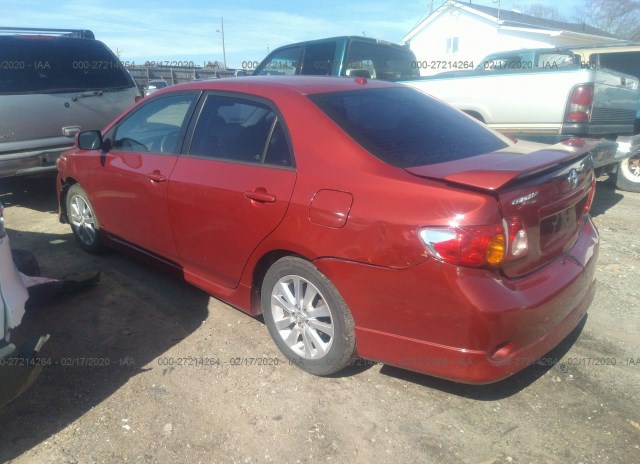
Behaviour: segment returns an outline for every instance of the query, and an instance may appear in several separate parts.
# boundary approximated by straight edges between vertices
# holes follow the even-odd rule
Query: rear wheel
[[[305,371],[315,375],[329,375],[341,370],[351,363],[355,356],[355,344],[354,321],[346,304],[329,279],[310,263],[302,259],[293,257],[285,257],[276,262],[268,271],[263,282],[261,293],[261,302],[265,322],[272,338],[280,350],[291,362]]]
[[[81,247],[85,250],[92,253],[97,253],[103,249],[99,234],[99,222],[96,216],[85,191],[81,188],[79,184],[75,184],[70,187],[66,197],[66,205],[68,218],[74,235]]]
[[[618,166],[616,177],[616,187],[622,190],[633,192],[640,192],[640,154],[620,162]]]

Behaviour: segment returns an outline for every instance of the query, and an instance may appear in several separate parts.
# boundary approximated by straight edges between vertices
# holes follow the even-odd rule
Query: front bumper
[[[589,216],[584,221],[579,239],[568,253],[529,275],[518,279],[508,279],[496,273],[480,269],[464,268],[429,260],[417,266],[403,270],[394,270],[333,259],[320,259],[314,263],[337,287],[351,310],[356,324],[356,343],[359,356],[419,372],[461,382],[478,384],[495,382],[518,372],[545,354],[566,337],[582,320],[595,294],[595,268],[598,251],[598,234]]]

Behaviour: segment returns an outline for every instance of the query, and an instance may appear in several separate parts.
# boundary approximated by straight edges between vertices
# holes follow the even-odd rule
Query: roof
[[[168,87],[157,92],[153,95],[182,90],[208,90],[245,93],[257,96],[264,96],[278,94],[289,94],[294,93],[302,95],[309,95],[319,93],[327,93],[354,90],[393,87],[405,87],[401,85],[380,80],[360,78],[315,76],[249,76],[245,77],[233,77],[211,80],[193,81]]]
[[[506,27],[545,31],[564,31],[576,34],[582,34],[609,39],[615,39],[615,36],[602,30],[583,23],[573,23],[551,20],[520,13],[506,9],[502,9],[474,4],[469,1],[461,1],[449,0],[411,30],[404,38],[405,43],[410,40],[439,14],[453,7],[459,8],[469,13],[477,15]]]
[[[488,15],[493,16],[501,21],[503,25],[515,27],[521,27],[568,31],[606,37],[614,38],[615,36],[597,28],[588,25],[584,23],[573,23],[551,20],[528,15],[505,9],[501,9],[473,4],[466,4],[467,7]]]

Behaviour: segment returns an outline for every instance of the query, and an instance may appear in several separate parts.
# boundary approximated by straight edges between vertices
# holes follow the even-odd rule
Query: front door
[[[100,165],[92,170],[90,179],[93,204],[103,229],[112,234],[145,249],[171,260],[177,260],[177,252],[169,221],[167,199],[168,181],[176,163],[186,127],[197,97],[194,93],[168,95],[153,99],[123,119],[108,135],[112,148],[101,156]]]

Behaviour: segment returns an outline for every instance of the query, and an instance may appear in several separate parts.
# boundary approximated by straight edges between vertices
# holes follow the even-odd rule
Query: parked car
[[[150,95],[156,91],[160,89],[165,88],[169,85],[168,84],[165,80],[161,79],[155,79],[148,81],[148,83],[143,87],[144,91],[144,95],[145,97]]]
[[[492,128],[515,138],[553,144],[571,137],[591,137],[615,140],[619,137],[627,137],[633,133],[638,99],[638,79],[634,76],[609,69],[582,66],[578,57],[569,51],[551,48],[539,49],[525,49],[495,53],[483,58],[475,70],[443,73],[404,83],[439,98],[484,122]],[[621,150],[610,157],[594,159],[599,174],[611,171],[622,160],[632,155],[628,151]]]
[[[633,43],[622,45],[612,45],[590,46],[572,48],[571,51],[580,58],[582,66],[598,69],[603,67],[634,76],[635,78],[640,79],[640,44]],[[640,98],[637,107],[633,136],[619,137],[615,140],[619,143],[619,152],[626,152],[631,153],[630,157],[622,159],[616,167],[615,173],[616,186],[620,189],[633,192],[640,192]]]
[[[268,77],[189,82],[158,91],[104,129],[79,133],[76,148],[60,156],[58,186],[61,221],[68,222],[81,248],[96,253],[105,245],[122,248],[162,264],[195,285],[253,316],[261,314],[275,343],[290,362],[317,376],[336,373],[358,356],[461,382],[484,383],[498,380],[520,370],[559,343],[582,320],[593,296],[599,237],[588,213],[595,187],[591,156],[615,151],[615,144],[575,139],[551,147],[525,142],[515,143],[459,111],[410,87],[362,78]]]
[[[0,28],[0,177],[31,175],[56,172],[55,163],[60,153],[72,147],[74,135],[83,130],[100,129],[134,103],[140,95],[132,78],[116,56],[88,30],[33,29],[21,28]]]
[[[419,77],[419,70],[416,65],[416,58],[412,51],[407,47],[380,40],[366,37],[350,36],[342,36],[296,43],[280,47],[271,52],[258,66],[254,72],[254,76],[265,75],[311,75],[332,76],[365,77],[369,79],[380,79],[392,81]]]
[[[495,53],[484,58],[474,71],[472,62],[454,61],[440,63],[450,69],[459,69],[428,77],[420,77],[419,70],[426,62],[417,60],[412,51],[405,47],[370,38],[356,37],[333,37],[286,45],[271,52],[257,67],[253,75],[311,75],[365,77],[401,82],[437,97],[464,111],[502,133],[515,138],[553,144],[575,136],[602,138],[619,142],[619,150],[611,155],[594,160],[598,175],[614,171],[618,165],[633,175],[640,167],[625,160],[638,152],[640,141],[629,137],[633,132],[638,95],[638,78],[615,71],[582,66],[578,56],[567,50],[553,49],[525,49]]]

